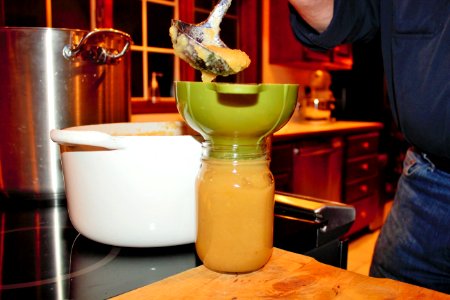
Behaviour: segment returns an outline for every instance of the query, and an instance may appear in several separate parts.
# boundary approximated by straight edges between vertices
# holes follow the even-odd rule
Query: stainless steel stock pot
[[[65,196],[58,146],[49,139],[50,129],[82,125],[130,121],[130,65],[129,50],[132,40],[128,34],[112,29],[97,29],[92,31],[46,28],[1,27],[0,32],[0,141],[0,195],[2,201],[13,202],[28,200],[60,202]]]

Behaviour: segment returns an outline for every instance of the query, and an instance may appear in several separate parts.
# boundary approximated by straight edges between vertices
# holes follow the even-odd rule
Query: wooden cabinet
[[[311,137],[299,140],[295,142],[295,146],[293,150],[293,165],[292,192],[296,194],[308,195],[315,197],[337,202],[341,202],[342,186],[343,141],[342,137],[338,136],[328,136],[326,137]]]
[[[370,132],[361,134],[346,136],[346,155],[345,159],[343,195],[344,202],[353,205],[356,210],[356,220],[348,234],[349,235],[366,227],[374,220],[378,212],[378,202],[380,201],[379,192],[380,185],[379,180],[378,146],[379,132]]]
[[[379,214],[380,190],[380,179],[378,157],[378,144],[379,134],[377,130],[367,130],[359,132],[318,133],[306,136],[300,135],[287,139],[286,138],[273,140],[271,149],[272,153],[271,168],[275,181],[276,190],[346,203],[354,206],[356,210],[356,220],[348,234],[349,235],[369,226]]]
[[[290,25],[289,14],[289,9],[287,1],[280,1],[270,0],[270,49],[269,60],[271,64],[293,65],[305,69],[348,70],[352,68],[353,59],[352,58],[352,45],[340,45],[328,51],[320,52],[311,50],[301,45],[294,35]]]

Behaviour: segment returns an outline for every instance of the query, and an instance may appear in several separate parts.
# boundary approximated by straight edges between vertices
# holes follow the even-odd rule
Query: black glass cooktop
[[[162,279],[199,265],[193,244],[172,247],[154,248],[131,248],[115,247],[94,242],[82,236],[71,226],[65,206],[32,208],[34,207],[9,206],[0,208],[0,299],[106,299]]]
[[[171,247],[151,248],[134,248],[116,247],[95,242],[79,234],[72,226],[67,213],[67,207],[62,204],[55,206],[38,207],[29,203],[22,205],[5,204],[0,201],[0,299],[43,299],[47,300],[58,299],[106,299],[132,290],[200,265],[201,263],[196,256],[194,244]],[[300,205],[293,210],[276,203],[275,208],[274,237],[274,246],[283,249],[311,256],[322,262],[338,267],[346,268],[347,241],[341,241],[339,237],[347,231],[354,219],[348,218],[347,211],[350,207],[343,208],[332,205],[318,213]],[[330,216],[326,219],[322,216],[322,212]]]

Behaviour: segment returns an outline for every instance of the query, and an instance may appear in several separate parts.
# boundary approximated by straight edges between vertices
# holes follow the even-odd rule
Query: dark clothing
[[[294,32],[305,45],[317,49],[329,49],[340,43],[349,43],[371,38],[380,30],[384,65],[393,115],[405,138],[414,146],[406,155],[402,174],[399,180],[394,203],[377,241],[370,271],[371,276],[392,278],[444,292],[450,294],[450,173],[448,169],[450,158],[450,0],[334,0],[335,12],[331,23],[325,32],[319,34],[306,24],[292,8],[291,21]]]
[[[429,160],[425,154],[420,154],[410,149],[405,156],[402,175],[399,181],[394,202],[389,215],[378,237],[370,270],[370,276],[390,278],[432,289],[450,294],[450,201],[449,190],[450,174],[435,168],[434,164]]]
[[[406,140],[423,152],[450,159],[450,0],[334,0],[335,12],[331,23],[325,32],[320,35],[304,22],[291,6],[291,22],[294,33],[302,43],[314,49],[328,49],[342,43],[349,43],[373,37],[377,31],[381,29],[382,50],[389,96],[394,117]]]

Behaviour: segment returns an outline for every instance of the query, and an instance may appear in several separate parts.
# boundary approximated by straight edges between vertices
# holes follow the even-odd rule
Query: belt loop
[[[413,146],[412,148],[414,152],[418,153],[419,154],[426,160],[431,163],[434,167],[449,174],[450,174],[450,159],[448,158],[436,156],[422,151],[416,147]]]

